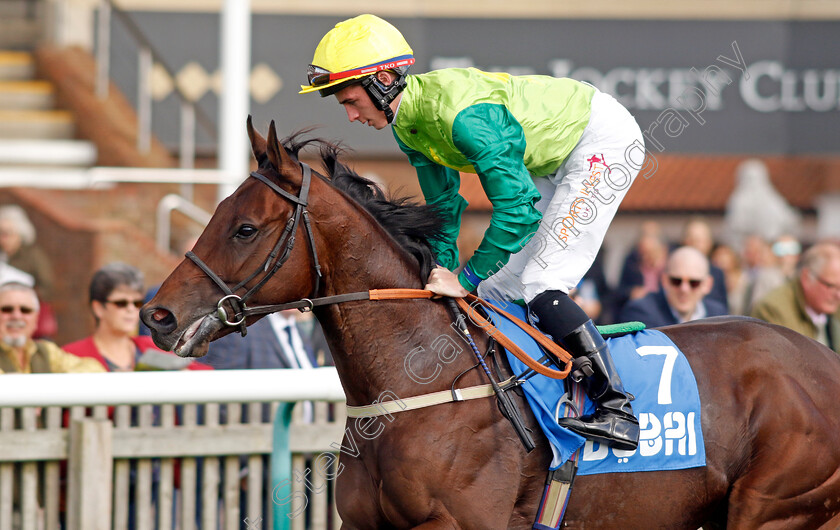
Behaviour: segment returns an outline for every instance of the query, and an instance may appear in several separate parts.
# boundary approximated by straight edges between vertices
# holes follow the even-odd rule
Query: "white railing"
[[[49,169],[22,166],[20,167],[3,167],[0,171],[0,185],[7,187],[18,186],[64,189],[102,188],[118,183],[162,183],[185,184],[221,184],[235,177],[223,171],[210,169],[144,168],[105,167],[95,167],[84,169]]]
[[[213,184],[220,185],[237,181],[230,174],[219,170],[207,169],[145,168],[95,167],[84,169],[46,169],[35,167],[20,166],[0,168],[0,186],[36,187],[58,189],[73,189],[106,188],[118,183],[164,183],[181,185],[181,195],[170,194],[163,197],[157,205],[156,214],[155,240],[159,249],[164,252],[172,252],[171,237],[171,215],[173,211],[178,211],[203,228],[209,221],[212,214],[204,210],[192,202],[192,188],[194,184]]]
[[[21,166],[0,168],[0,186],[8,186],[37,187],[59,189],[69,189],[106,188],[118,183],[165,183],[181,185],[181,196],[173,194],[163,197],[157,206],[156,215],[156,242],[161,251],[172,252],[171,242],[171,212],[177,210],[201,226],[205,226],[212,215],[191,202],[193,184],[214,184],[219,185],[236,182],[238,177],[224,171],[211,169],[94,167],[85,169],[47,169],[36,167]]]
[[[73,374],[4,374],[0,380],[0,407],[47,406],[143,405],[148,404],[266,401],[286,401],[291,402],[307,400],[344,401],[344,396],[335,368],[325,367],[308,370],[296,371],[279,371],[275,369],[247,370],[133,372]]]
[[[63,520],[69,530],[125,529],[131,519],[136,530],[167,529],[333,529],[341,525],[333,503],[333,485],[328,476],[308,473],[307,460],[322,453],[334,453],[344,434],[343,394],[334,368],[320,368],[311,370],[239,370],[85,374],[12,374],[0,376],[0,528],[57,530]],[[288,403],[309,399],[307,418],[303,418],[303,407]]]

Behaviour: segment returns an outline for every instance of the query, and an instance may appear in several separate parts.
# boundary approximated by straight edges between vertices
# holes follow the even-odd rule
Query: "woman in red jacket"
[[[118,262],[105,265],[94,274],[89,287],[90,307],[96,322],[96,327],[93,335],[75,342],[62,346],[64,350],[79,356],[96,358],[108,371],[135,371],[139,358],[147,351],[163,352],[154,345],[151,337],[138,335],[139,317],[139,309],[144,304],[143,297],[144,282],[142,272],[130,265]],[[190,369],[213,369],[206,365],[193,361],[185,368]]]

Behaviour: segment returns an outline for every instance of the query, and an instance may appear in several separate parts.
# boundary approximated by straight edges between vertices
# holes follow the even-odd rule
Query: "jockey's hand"
[[[431,271],[427,284],[424,289],[429,290],[436,294],[446,296],[458,298],[463,298],[469,294],[467,290],[463,288],[459,281],[457,276],[446,268],[441,266],[438,266]]]

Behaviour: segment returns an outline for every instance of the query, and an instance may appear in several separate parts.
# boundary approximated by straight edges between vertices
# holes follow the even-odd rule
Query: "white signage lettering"
[[[695,68],[642,68],[618,67],[603,71],[587,65],[577,65],[569,59],[553,59],[547,63],[547,73],[555,77],[568,77],[592,84],[602,91],[611,94],[628,109],[659,111],[669,109],[695,111],[702,106],[702,111],[723,111],[722,91],[737,77],[740,97],[749,108],[762,113],[777,112],[824,112],[840,110],[840,69],[808,69],[802,70],[786,69],[780,61],[772,60],[757,61],[745,66],[742,57],[736,53],[737,60],[723,57],[720,62],[727,67],[736,68],[729,71],[713,64],[702,70]],[[477,66],[471,57],[434,57],[431,62],[432,69],[451,67],[476,67],[489,71],[503,71],[518,75],[542,73],[528,66]]]

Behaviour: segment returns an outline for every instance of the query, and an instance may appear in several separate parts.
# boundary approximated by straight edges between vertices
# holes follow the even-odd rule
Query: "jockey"
[[[585,83],[545,76],[520,76],[454,68],[407,76],[408,68],[415,62],[413,51],[396,27],[373,15],[363,15],[339,23],[320,40],[308,70],[309,86],[302,86],[301,93],[320,92],[322,97],[335,95],[350,119],[381,130],[390,124],[396,141],[415,168],[424,197],[446,216],[445,238],[432,243],[440,266],[432,271],[425,288],[443,296],[462,297],[475,290],[483,297],[526,302],[539,327],[575,357],[587,357],[592,365],[585,372],[584,387],[597,408],[592,415],[559,420],[563,426],[582,435],[624,450],[638,447],[639,427],[607,346],[590,318],[568,295],[591,266],[618,206],[641,166],[644,150],[641,131],[631,114],[612,97]],[[466,202],[459,194],[460,172],[476,173],[493,208],[490,224],[478,248],[458,275],[452,272],[459,267],[457,239]]]

